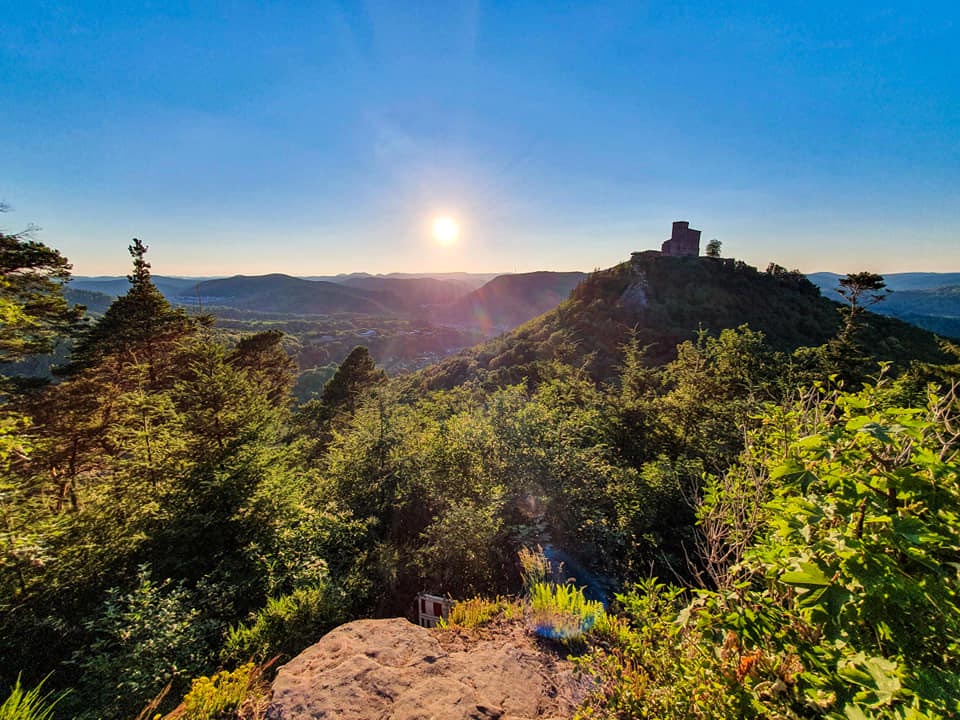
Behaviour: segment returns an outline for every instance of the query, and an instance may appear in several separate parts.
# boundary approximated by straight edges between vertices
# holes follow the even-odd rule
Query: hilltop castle
[[[673,256],[698,256],[700,252],[699,245],[700,241],[701,231],[690,228],[688,221],[675,221],[672,225],[672,236],[662,244],[661,251],[663,254]]]

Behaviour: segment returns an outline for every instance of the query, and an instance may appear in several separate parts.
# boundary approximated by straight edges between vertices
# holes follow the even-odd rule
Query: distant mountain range
[[[429,277],[417,278],[408,278],[377,276],[354,276],[337,281],[341,285],[374,292],[390,294],[395,297],[402,307],[412,311],[428,306],[452,303],[473,290],[473,285],[456,279],[441,279]]]
[[[99,276],[95,277],[75,276],[70,281],[68,288],[96,292],[115,297],[126,293],[130,286],[126,276]],[[163,295],[169,299],[192,293],[197,284],[211,278],[182,278],[154,275],[151,279]]]
[[[440,273],[404,273],[374,274],[358,272],[347,274],[341,274],[330,276],[308,276],[304,279],[325,281],[349,284],[350,281],[364,279],[385,279],[389,280],[398,279],[404,280],[409,279],[419,279],[428,278],[438,280],[448,280],[465,285],[470,290],[477,289],[502,273],[472,273],[462,272]]]
[[[223,278],[180,278],[152,276],[157,288],[174,304],[208,308],[228,308],[261,313],[293,315],[331,315],[347,313],[413,319],[479,329],[492,333],[509,330],[551,309],[561,302],[586,275],[578,272],[544,272],[503,275],[452,273],[419,276],[410,274],[372,275],[361,273],[309,279],[280,274]],[[130,285],[125,277],[76,277],[68,287],[78,301],[98,313],[105,299],[125,293]]]
[[[491,335],[515,328],[558,306],[587,275],[577,272],[537,272],[500,275],[463,273],[373,275],[365,273],[300,278],[281,274],[219,278],[188,278],[153,276],[156,286],[172,302],[178,305],[229,308],[250,312],[290,315],[332,315],[346,313],[404,318],[479,329]],[[886,299],[870,308],[878,314],[895,317],[947,337],[960,338],[960,273],[896,273],[883,276],[891,292]],[[130,285],[125,277],[75,277],[68,286],[71,301],[86,305],[93,312],[102,312],[110,298],[126,292]],[[836,291],[840,274],[819,272],[807,277],[829,300],[843,300]]]
[[[908,273],[894,273],[883,275],[887,287],[896,292],[934,289],[939,287],[960,285],[960,273],[906,272]],[[827,297],[839,285],[838,281],[843,275],[830,272],[818,272],[807,275],[808,279],[823,290]]]
[[[873,312],[897,318],[947,337],[960,338],[960,273],[896,273],[883,276],[887,286],[892,292],[883,300],[870,308]],[[843,301],[836,289],[842,276],[834,273],[818,272],[807,277],[819,287],[824,296],[839,301]]]
[[[395,311],[396,299],[387,293],[359,289],[337,283],[301,279],[281,274],[272,274],[260,276],[243,276],[205,281],[195,286],[195,297],[183,296],[172,299],[187,304],[197,304],[201,299],[204,306],[220,306],[268,312],[308,315],[319,315],[339,313],[354,313],[384,315]]]

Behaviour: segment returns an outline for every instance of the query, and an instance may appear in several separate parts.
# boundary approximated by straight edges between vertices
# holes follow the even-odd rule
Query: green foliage
[[[732,531],[712,536],[715,543],[737,546],[736,557],[719,591],[703,591],[683,609],[679,609],[680,592],[651,583],[619,598],[633,627],[615,637],[610,651],[597,651],[590,662],[602,684],[583,717],[685,717],[695,713],[683,700],[692,697],[701,715],[724,717],[946,717],[960,711],[960,604],[960,522],[960,471],[957,464],[956,400],[932,394],[926,408],[900,408],[885,404],[882,388],[867,387],[862,392],[804,396],[795,406],[769,409],[743,461],[763,465],[749,473],[736,469],[734,482],[710,484],[700,516],[703,522],[717,507]],[[742,507],[761,502],[761,514],[743,526]],[[763,476],[759,495],[735,493]]]
[[[386,375],[382,370],[378,370],[366,347],[357,345],[350,353],[329,380],[324,384],[321,397],[304,403],[297,411],[296,423],[300,432],[315,439],[315,448],[312,454],[317,455],[325,449],[333,437],[334,431],[343,425],[357,410],[365,393],[385,381]]]
[[[241,337],[228,358],[228,362],[234,367],[246,372],[249,379],[257,386],[257,390],[272,404],[285,404],[289,398],[289,394],[293,384],[296,364],[281,345],[285,334],[277,330],[270,330],[249,336]]]
[[[18,676],[8,696],[0,706],[0,720],[52,720],[55,707],[60,698],[51,699],[52,693],[41,695],[43,685],[45,680],[30,690],[26,690],[22,685],[20,676]]]
[[[221,671],[209,677],[203,676],[192,680],[190,690],[184,697],[181,716],[185,720],[215,720],[232,717],[232,713],[238,709],[246,698],[253,682],[257,679],[257,669],[253,663],[247,663],[232,671]]]
[[[69,280],[71,265],[59,252],[29,238],[31,231],[18,234],[6,234],[0,231],[0,364],[15,362],[27,355],[49,352],[59,337],[74,332],[83,313],[83,307],[70,307],[63,295],[63,284]]]
[[[384,373],[378,370],[366,347],[357,345],[339,367],[337,371],[324,387],[321,401],[331,417],[341,413],[350,414],[356,410],[361,393],[366,389],[384,380]]]
[[[327,581],[311,587],[297,589],[290,594],[268,600],[265,607],[257,613],[251,622],[230,629],[222,654],[224,660],[252,660],[263,661],[278,655],[285,659],[291,658],[345,620],[343,612],[344,600],[343,595]]]
[[[850,306],[850,315],[856,315],[867,305],[874,304],[883,300],[888,292],[884,281],[881,275],[867,271],[851,273],[839,279],[839,286],[836,291],[846,299]]]
[[[299,374],[292,392],[296,402],[302,404],[312,400],[319,400],[324,386],[334,375],[338,366],[332,363],[326,365],[313,367],[304,371]]]
[[[727,467],[736,457],[742,447],[746,430],[753,425],[756,409],[761,402],[779,399],[783,391],[779,385],[786,362],[784,357],[773,353],[765,342],[762,334],[743,327],[723,330],[717,338],[700,331],[696,343],[688,341],[678,346],[678,358],[666,366],[664,375],[668,391],[655,406],[672,435],[667,441],[668,451],[675,455],[682,447],[687,453],[712,460],[711,465],[717,469]]]
[[[453,503],[425,529],[421,536],[422,544],[417,555],[417,565],[433,587],[450,588],[457,587],[459,594],[468,594],[496,586],[498,582],[498,550],[504,538],[502,505],[492,498],[485,502],[465,501]]]
[[[29,515],[23,510],[29,505],[35,504],[21,486],[15,482],[11,470],[14,463],[28,459],[29,439],[25,434],[30,424],[29,418],[18,413],[0,411],[0,522],[0,585],[1,597],[15,597],[26,591],[26,577],[31,563],[39,561],[43,554],[43,536],[29,520]]]
[[[327,517],[331,534],[340,521],[336,511],[315,513],[306,503],[308,474],[291,470],[297,456],[280,452],[291,365],[279,348],[279,336],[269,333],[226,348],[179,319],[151,285],[141,247],[136,247],[130,304],[115,304],[118,322],[130,323],[129,343],[102,346],[64,381],[17,399],[24,411],[4,439],[2,572],[0,576],[0,652],[35,678],[56,667],[58,685],[77,687],[67,702],[71,709],[107,718],[133,712],[170,679],[176,683],[211,668],[222,632],[265,604],[268,593],[284,593],[315,581],[331,540],[308,542],[294,531],[313,517]],[[144,313],[160,323],[153,335],[138,313]],[[146,561],[153,566],[150,575],[136,569]]]
[[[522,605],[519,601],[498,597],[492,600],[478,596],[455,603],[451,609],[447,620],[440,619],[438,626],[442,628],[454,627],[470,629],[481,627],[497,619],[510,620],[520,616],[523,610]]]
[[[683,589],[669,587],[649,578],[616,598],[622,606],[624,617],[610,620],[598,626],[596,633],[600,641],[590,655],[577,660],[582,669],[595,677],[597,682],[575,717],[579,720],[590,718],[656,718],[661,719],[755,717],[755,712],[740,684],[752,670],[749,661],[741,666],[741,658],[730,642],[715,646],[697,629],[677,621],[677,615],[683,604]]]
[[[92,639],[88,647],[76,653],[73,660],[83,672],[83,679],[77,690],[79,695],[92,705],[85,710],[92,716],[100,714],[112,717],[131,716],[170,681],[182,681],[203,671],[210,653],[210,623],[204,621],[188,590],[169,581],[157,583],[150,579],[148,566],[142,566],[139,572],[136,586],[131,590],[111,589],[99,616],[88,622],[88,630]]]
[[[135,237],[128,249],[133,261],[133,274],[128,276],[131,286],[129,291],[115,300],[106,310],[101,318],[82,334],[75,345],[67,372],[71,373],[94,365],[108,355],[121,354],[142,360],[152,361],[161,353],[164,346],[192,334],[197,328],[197,322],[187,316],[182,309],[174,309],[151,281],[150,266],[144,259],[148,247]]]
[[[951,425],[952,400],[932,397],[927,409],[883,407],[874,389],[824,400],[816,417],[796,411],[792,418],[800,432],[788,455],[770,470],[779,483],[769,504],[769,531],[745,556],[744,571],[767,580],[766,596],[775,601],[794,626],[816,629],[817,643],[797,643],[811,690],[834,692],[839,702],[874,709],[897,706],[908,700],[921,674],[951,674],[960,671],[960,612],[956,566],[960,558],[960,472],[956,463],[956,448],[944,443],[944,429]],[[942,712],[955,712],[958,700],[914,695],[922,708]]]

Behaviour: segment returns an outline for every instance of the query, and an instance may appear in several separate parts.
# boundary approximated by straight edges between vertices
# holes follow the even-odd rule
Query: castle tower
[[[689,222],[685,221],[674,221],[672,227],[672,236],[662,244],[661,250],[663,254],[674,256],[698,256],[700,252],[699,245],[700,241],[701,231],[689,228]]]

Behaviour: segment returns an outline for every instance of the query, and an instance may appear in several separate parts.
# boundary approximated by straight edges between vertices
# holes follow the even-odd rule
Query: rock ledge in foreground
[[[451,630],[427,630],[401,618],[353,621],[334,630],[280,669],[273,685],[273,700],[267,712],[267,720],[301,720],[327,718],[354,720],[500,719],[571,718],[576,706],[577,685],[572,676],[570,663],[540,649],[518,623],[473,636]]]

